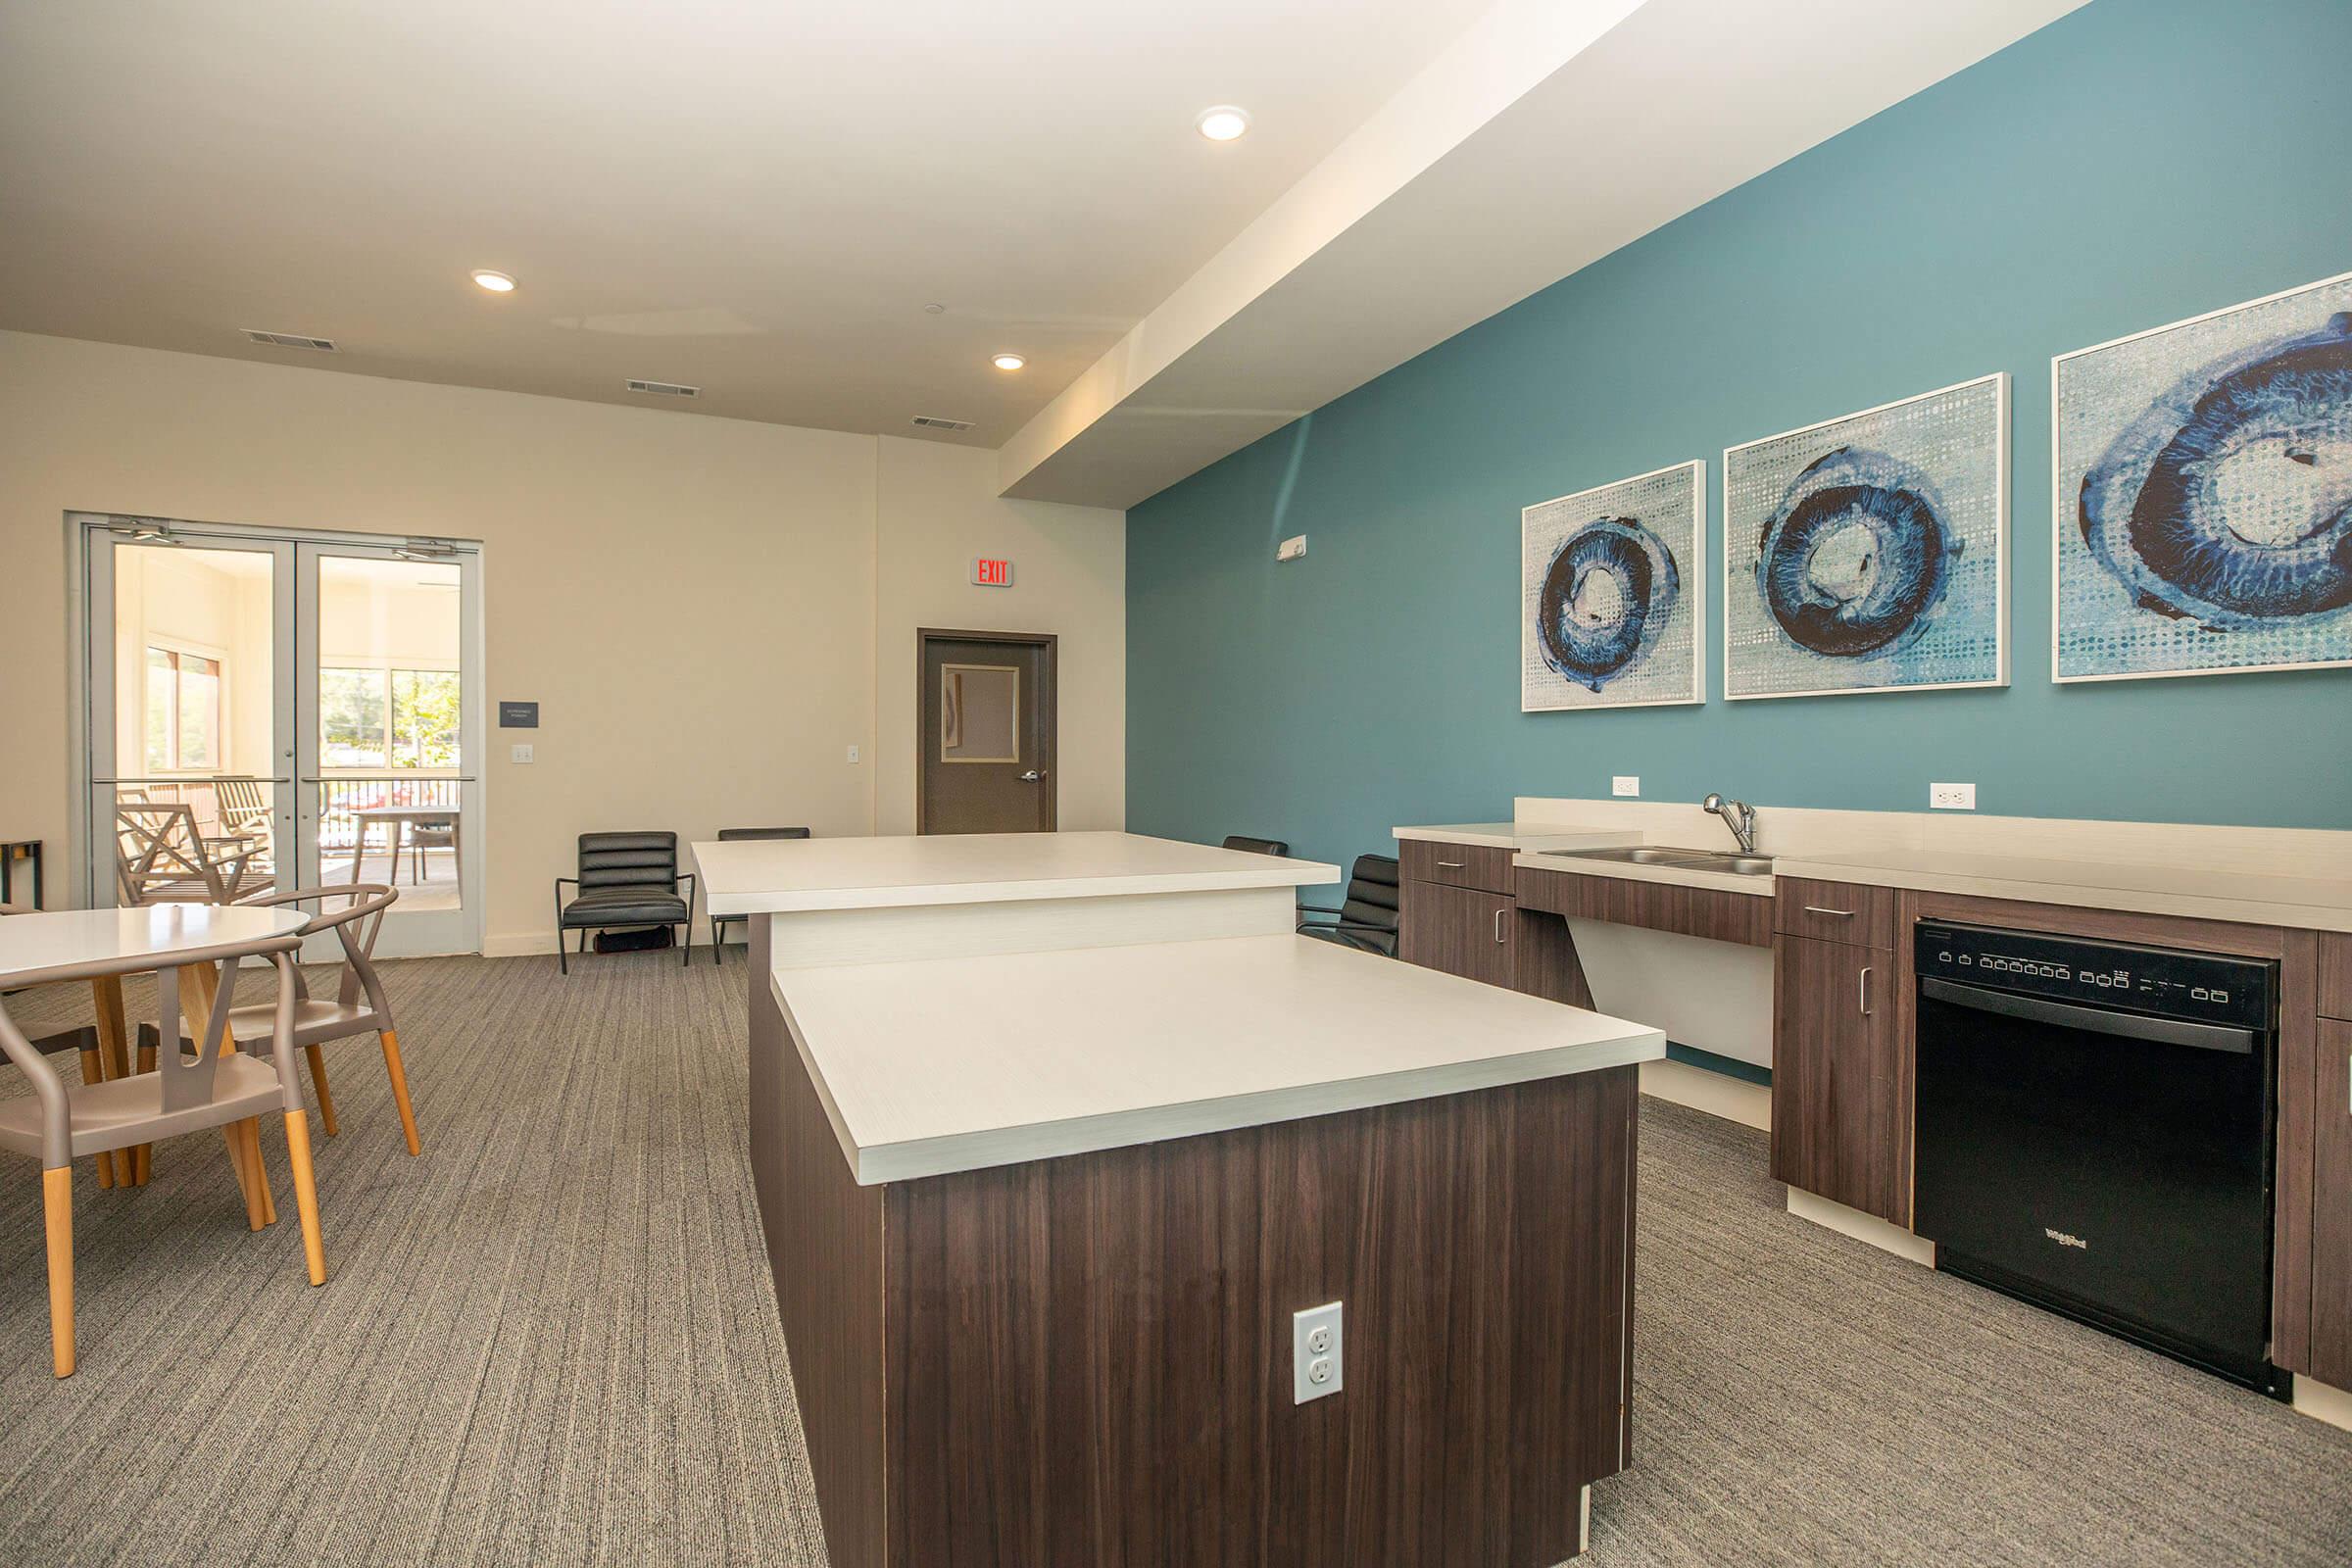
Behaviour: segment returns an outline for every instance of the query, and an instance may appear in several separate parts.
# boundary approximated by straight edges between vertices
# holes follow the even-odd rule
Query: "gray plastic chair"
[[[331,1138],[340,1131],[319,1046],[330,1041],[370,1034],[378,1037],[409,1152],[418,1156],[421,1149],[389,1002],[370,956],[386,909],[398,899],[397,891],[386,885],[358,884],[300,890],[243,901],[247,907],[318,904],[318,912],[299,931],[302,938],[333,930],[345,954],[336,998],[331,1002],[311,998],[299,967],[294,973],[295,1003],[292,1043],[304,1051],[318,1098],[323,1131]],[[233,1009],[228,1016],[232,1038],[241,1046],[265,1054],[273,1051],[274,1009],[270,1003]]]
[[[221,981],[196,1054],[164,1053],[157,1071],[70,1087],[0,1005],[0,1051],[25,1074],[35,1093],[0,1102],[0,1150],[35,1157],[42,1165],[54,1371],[59,1379],[72,1375],[75,1364],[73,1286],[72,1161],[214,1127],[223,1129],[253,1231],[269,1224],[267,1177],[259,1137],[259,1115],[273,1107],[282,1110],[310,1282],[322,1286],[325,1272],[307,1120],[292,1054],[299,935],[291,933],[186,952],[160,969],[148,958],[73,963],[16,976],[15,982],[27,985],[144,972],[157,973],[159,1017],[179,1028],[179,965],[220,963]],[[227,1024],[240,957],[265,956],[278,970],[280,991],[271,1021],[274,1062],[227,1049]]]
[[[718,842],[767,840],[806,840],[811,836],[808,827],[763,827],[760,828],[730,828],[718,830]],[[747,916],[710,914],[710,919],[714,965],[722,962],[721,947],[724,926],[729,923],[744,920]]]

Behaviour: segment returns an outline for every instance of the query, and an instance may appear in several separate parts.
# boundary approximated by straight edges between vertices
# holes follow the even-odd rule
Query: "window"
[[[356,770],[423,768],[452,770],[460,765],[460,677],[457,671],[341,667],[322,667],[319,672],[321,761],[326,767]]]
[[[213,658],[151,645],[146,649],[145,761],[149,773],[219,771],[224,766],[221,737],[222,662]]]

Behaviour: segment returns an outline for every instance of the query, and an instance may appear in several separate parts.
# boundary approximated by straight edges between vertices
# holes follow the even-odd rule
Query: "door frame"
[[[1040,650],[1040,671],[1037,685],[1041,734],[1038,764],[1044,774],[1042,832],[1057,831],[1059,787],[1057,707],[1058,634],[917,627],[915,652],[916,683],[914,713],[917,740],[913,751],[915,803],[914,831],[918,837],[926,833],[925,778],[930,733],[926,718],[929,686],[926,675],[927,654],[933,642],[993,642],[1030,646]]]
[[[288,591],[273,596],[274,661],[290,664],[296,658],[299,564],[306,546],[354,555],[428,544],[454,548],[474,558],[461,609],[462,662],[488,691],[483,580],[488,551],[482,540],[302,526],[235,523],[73,509],[62,514],[68,573],[69,704],[66,770],[74,786],[68,844],[74,888],[86,907],[113,907],[112,881],[96,871],[95,839],[108,815],[98,810],[91,771],[93,734],[102,719],[111,726],[113,691],[99,689],[91,658],[92,595],[99,536],[119,536],[142,525],[164,525],[184,543],[250,551],[278,550]],[[487,769],[477,763],[465,781],[480,835],[467,841],[481,850],[467,858],[464,885],[470,952],[481,952],[487,943],[487,865],[491,803]],[[272,749],[287,753],[302,716],[293,710],[293,686],[285,679],[273,679],[273,703],[279,707]],[[471,700],[475,683],[468,681],[464,742],[469,757],[485,757],[488,700]],[[282,830],[299,820],[300,773],[290,756],[275,759],[294,782],[280,787],[278,820]],[[280,891],[298,885],[298,855],[280,858]],[[380,956],[395,956],[396,948],[379,948]]]

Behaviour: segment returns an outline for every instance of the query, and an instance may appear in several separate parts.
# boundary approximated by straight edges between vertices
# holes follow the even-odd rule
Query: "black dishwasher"
[[[1936,1244],[1938,1268],[2100,1327],[2280,1398],[2290,1383],[2269,1360],[2277,964],[2267,961],[1925,920],[1916,927],[1917,1027],[1914,1230]]]

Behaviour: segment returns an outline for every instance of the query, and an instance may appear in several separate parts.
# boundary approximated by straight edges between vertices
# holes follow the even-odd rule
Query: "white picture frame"
[[[1521,712],[1525,713],[1623,710],[1704,705],[1708,611],[1706,585],[1707,480],[1704,461],[1695,459],[1533,504],[1521,510],[1519,607]],[[1665,549],[1676,572],[1676,594],[1659,644],[1645,653],[1642,669],[1609,679],[1608,684],[1631,683],[1617,696],[1587,687],[1549,663],[1540,644],[1537,606],[1541,596],[1541,571],[1533,558],[1541,549],[1547,559],[1569,539],[1602,520],[1637,514],[1655,542]],[[1689,481],[1687,509],[1658,494],[1679,478]]]
[[[2007,371],[1997,371],[1725,448],[1719,563],[1723,585],[1722,679],[1726,702],[1954,690],[2006,688],[2012,681],[2010,623],[2011,435],[2010,378]],[[1850,427],[1858,434],[1917,407],[1982,390],[1991,390],[1989,443],[1992,458],[1987,504],[1989,519],[1992,664],[1990,673],[1975,678],[1811,685],[1771,690],[1743,689],[1737,662],[1742,636],[1753,636],[1741,624],[1742,572],[1752,597],[1753,564],[1738,559],[1735,541],[1756,521],[1751,514],[1737,510],[1738,470],[1745,457],[1763,448],[1818,436],[1821,453],[1834,453],[1840,443],[1824,433]],[[1816,657],[1825,670],[1836,667],[1833,659]]]
[[[2053,356],[2050,362],[2051,535],[2050,544],[2050,669],[2053,683],[2063,685],[2281,672],[2352,667],[2352,658],[2215,663],[2167,668],[2118,669],[2068,673],[2065,637],[2071,623],[2067,611],[2070,541],[2080,537],[2080,491],[2085,465],[2066,439],[2066,406],[2063,400],[2064,369],[2071,364],[2288,302],[2303,296],[2335,289],[2352,297],[2352,272],[2345,272]],[[2193,358],[2199,368],[2227,352],[2224,345],[2206,345]],[[2077,563],[2075,571],[2097,571],[2095,564]]]

